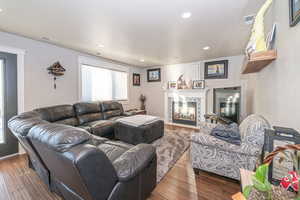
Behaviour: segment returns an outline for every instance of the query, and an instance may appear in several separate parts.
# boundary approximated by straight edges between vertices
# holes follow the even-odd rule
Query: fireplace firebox
[[[173,101],[172,104],[172,119],[173,123],[176,123],[188,125],[197,126],[197,103],[195,102],[176,101]]]

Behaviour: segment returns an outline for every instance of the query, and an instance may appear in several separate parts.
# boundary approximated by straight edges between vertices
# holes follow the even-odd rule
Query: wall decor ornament
[[[140,86],[140,74],[134,73],[133,74],[133,86]]]
[[[143,110],[146,110],[145,102],[146,100],[146,96],[142,94],[141,94],[139,99],[141,102],[141,108],[139,109]]]
[[[273,1],[274,0],[266,0],[266,1],[260,9],[255,18],[254,24],[253,25],[252,32],[249,43],[248,44],[246,48],[246,55],[248,55],[249,57],[250,54],[267,50],[267,46],[265,38],[264,22],[264,18],[267,11],[271,5]]]
[[[205,65],[205,71],[204,78],[207,79],[227,79],[228,77],[228,60],[222,60],[220,61],[206,62]]]
[[[177,81],[169,81],[168,84],[168,89],[177,89]]]
[[[205,80],[194,80],[193,83],[193,89],[204,89],[205,87]]]
[[[56,81],[58,76],[63,76],[66,70],[67,69],[63,68],[59,62],[55,62],[54,64],[47,68],[48,72],[48,74],[50,74],[54,76],[54,89],[56,89]]]
[[[299,23],[300,19],[300,0],[289,0],[290,8],[290,25],[291,27],[295,26]]]
[[[157,69],[148,69],[147,72],[147,81],[150,82],[160,82],[161,80],[161,69],[159,68],[155,68]]]

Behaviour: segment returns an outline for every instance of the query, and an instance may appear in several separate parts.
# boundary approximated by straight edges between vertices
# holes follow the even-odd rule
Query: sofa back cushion
[[[48,124],[40,124],[35,126],[31,129],[30,130],[28,136],[31,140],[36,140],[45,145],[50,149],[51,149],[57,152],[63,152],[67,151],[74,146],[81,144],[88,141],[92,139],[92,136],[86,131],[82,129],[69,126],[60,124],[46,123]]]
[[[124,112],[122,104],[116,101],[105,101],[101,103],[102,110],[104,117],[104,119],[108,119],[112,117],[119,116],[123,115]]]
[[[38,113],[39,113],[42,119],[48,121],[52,123],[56,123],[74,126],[78,126],[78,122],[72,105],[58,105],[56,106],[46,107],[33,110]]]
[[[264,135],[265,129],[269,129],[271,127],[270,126],[267,120],[264,118],[262,116],[253,114],[253,115],[248,116],[240,125],[239,128],[242,140],[242,142],[249,143],[247,144],[262,146],[264,143]]]
[[[80,125],[84,124],[85,123],[93,121],[100,120],[104,119],[102,111],[102,109],[99,102],[82,102],[74,104],[75,111]]]

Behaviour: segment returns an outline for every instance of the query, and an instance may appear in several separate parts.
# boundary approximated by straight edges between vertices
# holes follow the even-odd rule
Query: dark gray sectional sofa
[[[150,194],[156,186],[156,155],[155,148],[149,144],[139,144],[135,146],[120,141],[110,140],[114,138],[114,128],[117,123],[116,119],[127,116],[123,109],[122,105],[117,102],[110,101],[108,102],[83,102],[72,105],[62,105],[38,109],[16,116],[9,120],[8,125],[10,129],[20,142],[29,156],[29,164],[37,173],[50,190],[60,195],[63,199],[70,200],[145,200]]]

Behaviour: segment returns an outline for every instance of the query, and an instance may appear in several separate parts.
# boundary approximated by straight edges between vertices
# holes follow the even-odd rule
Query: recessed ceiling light
[[[183,13],[182,13],[181,17],[185,19],[190,18],[192,14],[189,12],[185,12]]]
[[[0,12],[3,12],[3,9],[0,8]]]
[[[102,44],[98,44],[98,47],[103,48],[105,46]]]
[[[204,48],[203,46],[203,50],[210,50],[210,47],[209,46],[205,46]]]
[[[144,59],[140,59],[140,62],[145,62],[145,60]]]

